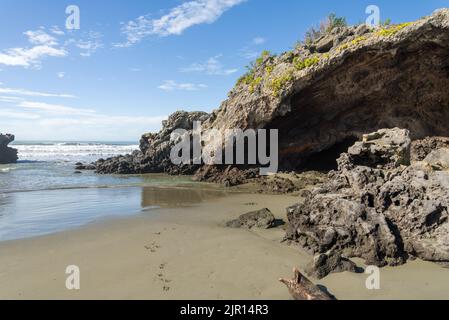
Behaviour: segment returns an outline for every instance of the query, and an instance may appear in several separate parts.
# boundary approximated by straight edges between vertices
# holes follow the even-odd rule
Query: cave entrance
[[[347,152],[349,147],[350,147],[360,139],[353,137],[349,137],[332,146],[332,147],[312,155],[307,158],[295,171],[312,171],[327,172],[337,169],[337,160],[341,154]]]

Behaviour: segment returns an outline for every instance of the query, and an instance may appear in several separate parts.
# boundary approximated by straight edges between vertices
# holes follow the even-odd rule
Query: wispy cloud
[[[180,70],[182,72],[196,72],[203,73],[209,75],[230,75],[236,73],[239,69],[226,69],[223,65],[219,60],[223,55],[219,55],[210,58],[204,63],[195,63],[187,67]]]
[[[115,47],[127,47],[137,43],[150,36],[159,36],[180,35],[187,29],[193,26],[203,24],[211,24],[221,17],[224,12],[247,0],[195,0],[186,2],[172,9],[166,14],[157,19],[153,19],[148,16],[141,16],[123,25],[122,32],[126,37],[126,42],[118,44]]]
[[[78,116],[89,115],[87,116],[94,114],[96,111],[92,109],[82,109],[70,107],[62,105],[50,104],[42,102],[37,102],[23,101],[18,104],[18,108],[19,107],[41,111],[51,114],[56,115],[62,114],[63,115],[80,115]]]
[[[104,47],[102,40],[103,36],[100,32],[89,31],[91,32],[86,33],[84,37],[80,39],[70,39],[66,41],[66,45],[73,45],[81,50],[80,55],[83,57],[89,57],[93,54],[98,50]]]
[[[252,42],[253,45],[260,45],[265,43],[266,41],[266,39],[262,37],[257,37],[253,39]]]
[[[177,83],[176,81],[172,80],[165,80],[163,84],[158,87],[160,89],[166,91],[174,91],[178,90],[185,91],[196,91],[207,88],[207,85],[203,84],[182,83]]]
[[[35,120],[41,118],[39,115],[31,113],[22,112],[18,112],[14,110],[10,109],[4,109],[0,110],[0,116],[6,118],[18,119],[25,120]]]
[[[240,50],[240,56],[244,57],[246,59],[252,60],[256,58],[260,55],[260,53],[261,49],[257,47],[259,46],[266,43],[267,42],[266,38],[259,36],[251,40],[251,42]]]
[[[6,88],[0,87],[0,94],[8,94],[18,96],[26,96],[41,97],[45,97],[66,98],[76,98],[76,96],[70,94],[52,93],[42,92],[32,91],[24,89],[18,88]]]
[[[63,47],[59,46],[58,42],[55,37],[51,36],[42,29],[35,31],[26,31],[24,34],[28,37],[28,41],[31,46],[14,48],[7,49],[0,53],[0,64],[9,66],[32,67],[39,68],[43,59],[47,57],[65,57],[68,53]]]

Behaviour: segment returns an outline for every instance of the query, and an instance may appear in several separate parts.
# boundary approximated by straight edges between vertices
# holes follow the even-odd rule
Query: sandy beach
[[[312,257],[297,248],[279,242],[285,234],[281,227],[273,229],[252,231],[226,228],[223,223],[251,210],[267,207],[279,218],[285,219],[285,208],[295,202],[297,198],[290,196],[273,196],[237,193],[226,195],[218,190],[215,195],[209,191],[207,199],[195,201],[190,194],[177,190],[179,200],[175,208],[162,205],[160,209],[145,212],[141,215],[94,223],[80,229],[29,239],[10,241],[0,243],[0,299],[291,299],[285,287],[278,282],[278,277],[290,277],[292,268],[298,266],[302,270]],[[364,284],[368,275],[347,273],[333,274],[318,282],[324,286],[339,299],[449,299],[449,270],[434,264],[418,260],[399,267],[381,269],[381,290],[367,290]],[[65,288],[66,277],[65,270],[68,265],[78,265],[81,272],[81,290],[70,291]],[[185,203],[183,199],[190,199],[190,203]]]

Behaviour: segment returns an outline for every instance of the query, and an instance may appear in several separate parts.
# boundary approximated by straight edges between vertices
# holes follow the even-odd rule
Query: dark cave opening
[[[348,148],[352,146],[359,139],[355,137],[348,137],[342,141],[337,143],[330,148],[314,154],[309,157],[300,165],[294,171],[310,171],[310,170],[322,172],[327,172],[337,169],[337,160],[341,154],[347,152]]]

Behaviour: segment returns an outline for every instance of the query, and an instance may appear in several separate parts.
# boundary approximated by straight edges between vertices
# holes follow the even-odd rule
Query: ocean
[[[43,235],[74,228],[110,217],[138,214],[159,207],[158,198],[148,189],[164,186],[173,186],[189,182],[186,177],[168,177],[164,175],[133,175],[129,176],[113,175],[99,175],[87,170],[81,174],[75,174],[75,166],[77,162],[90,163],[99,159],[130,153],[138,148],[137,143],[105,142],[19,142],[10,145],[20,151],[18,164],[0,165],[0,241],[19,239]],[[153,201],[148,201],[149,196]]]

